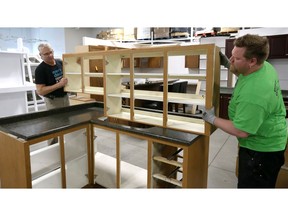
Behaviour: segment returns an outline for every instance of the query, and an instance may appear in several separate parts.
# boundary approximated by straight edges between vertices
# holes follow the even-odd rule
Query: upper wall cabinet
[[[88,59],[84,61],[83,62],[83,69],[90,72],[91,73],[100,73],[97,75],[92,76],[87,76],[84,81],[88,84],[89,82],[89,86],[94,87],[103,87],[103,78],[101,75],[103,72],[103,60],[101,59]],[[118,49],[120,48],[97,45],[90,45],[88,46],[77,46],[75,50],[77,51],[75,52],[85,52],[104,51]],[[98,101],[103,101],[103,96],[101,93],[100,95],[94,94],[90,94],[90,97]],[[86,89],[85,93],[89,93],[89,90]]]
[[[134,67],[137,68],[159,68],[163,67],[163,58],[159,57],[151,57],[147,58],[134,58]],[[123,68],[130,68],[130,59],[128,58],[122,58]]]
[[[270,52],[269,57],[270,59],[281,58],[288,58],[288,35],[277,35],[273,36],[269,36]]]
[[[169,104],[183,104],[204,106],[207,108],[215,107],[217,114],[219,109],[219,94],[220,72],[219,48],[213,44],[206,44],[204,45],[176,46],[169,46],[153,47],[137,49],[129,49],[68,54],[63,54],[63,68],[64,76],[68,78],[68,85],[64,89],[71,92],[80,90],[84,93],[103,95],[104,99],[104,115],[111,119],[122,120],[154,126],[154,125],[172,129],[206,135],[210,135],[214,129],[211,125],[203,121],[199,116],[192,115],[176,115],[169,112],[168,107]],[[172,65],[173,57],[198,56],[205,55],[206,65],[205,71],[200,71],[199,68],[191,70],[189,74],[187,74],[183,64],[183,72],[175,74]],[[172,92],[169,91],[169,80],[182,79],[189,81],[203,80],[205,84],[205,91],[202,95],[190,93]],[[140,73],[134,69],[135,59],[154,58],[162,59],[162,65],[158,73]],[[154,90],[150,91],[135,89],[134,82],[135,78],[145,79],[148,78],[155,78],[163,80],[163,91]],[[163,103],[163,110],[143,109],[139,109],[134,102],[137,100],[146,100]],[[94,73],[89,71],[89,67],[85,67],[85,62],[92,59],[102,60],[103,64],[103,72],[99,73]],[[103,86],[91,86],[87,79],[92,77],[99,77],[103,78]],[[123,70],[123,59],[129,59],[129,63],[130,71]],[[123,83],[129,79],[130,84],[130,89],[123,88]],[[129,99],[129,104],[122,104]]]
[[[199,68],[199,55],[192,55],[190,56],[185,56],[185,68]]]
[[[270,52],[268,58],[269,59],[288,58],[288,35],[274,35],[272,36],[267,36],[269,40],[270,50]],[[234,46],[233,44],[235,39],[227,39],[226,42],[225,53],[228,58],[232,57],[231,56],[231,53]]]
[[[232,53],[232,51],[234,46],[233,42],[234,44],[235,39],[226,39],[225,51],[225,55],[229,58],[231,57]]]

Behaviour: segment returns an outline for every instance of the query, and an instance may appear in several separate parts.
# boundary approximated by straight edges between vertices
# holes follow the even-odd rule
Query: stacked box
[[[124,34],[124,30],[122,29],[112,29],[111,28],[110,33],[108,37],[109,40],[123,40]]]
[[[134,27],[130,28],[132,27],[125,27],[124,30],[124,36],[123,40],[135,40],[135,29]]]
[[[171,38],[178,37],[189,37],[190,35],[190,29],[192,28],[176,28],[172,27],[174,28],[170,28],[170,36]]]
[[[139,28],[138,26],[137,30],[137,34],[136,32],[137,38],[139,40],[147,40],[151,39],[151,28],[145,28],[147,27],[143,28]]]
[[[155,39],[166,39],[170,38],[170,28],[155,28],[154,26],[153,37]]]
[[[221,28],[220,32],[223,33],[223,32],[228,33],[232,33],[239,32],[237,31],[241,28],[235,27],[221,27]]]
[[[109,33],[106,31],[102,31],[96,35],[96,38],[100,39],[107,40],[108,38]]]

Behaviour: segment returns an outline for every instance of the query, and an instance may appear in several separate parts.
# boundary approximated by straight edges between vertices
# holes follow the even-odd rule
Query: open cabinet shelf
[[[205,123],[202,119],[196,118],[192,115],[186,117],[169,114],[168,109],[169,104],[183,104],[210,108],[215,105],[216,113],[218,113],[220,79],[219,48],[213,44],[204,44],[206,45],[172,46],[167,46],[140,48],[72,53],[63,54],[63,60],[64,76],[68,78],[68,85],[64,90],[77,92],[81,89],[83,93],[99,95],[103,95],[104,101],[104,115],[108,117],[159,126],[194,133],[206,135],[210,135],[212,131],[211,125]],[[169,82],[171,79],[180,80],[185,80],[191,83],[203,81],[205,90],[203,94],[171,92],[169,90]],[[186,56],[201,56],[205,58],[207,63],[205,70],[193,69],[187,72],[183,63],[183,68],[176,72],[173,66],[173,58],[178,57],[185,59]],[[134,63],[136,58],[149,58],[160,57],[163,61],[163,67],[159,68],[156,73],[139,72]],[[159,79],[163,82],[161,91],[139,90],[135,88],[135,79],[142,79],[155,78]],[[147,103],[151,101],[163,103],[161,113],[152,112],[148,108],[146,111],[138,110],[135,100]],[[93,73],[89,72],[89,68],[85,62],[96,59],[102,61],[103,69],[103,73]],[[91,86],[89,80],[92,77],[103,78],[103,86]],[[123,68],[123,59],[129,60],[129,68]],[[129,82],[129,89],[122,84],[126,82]]]

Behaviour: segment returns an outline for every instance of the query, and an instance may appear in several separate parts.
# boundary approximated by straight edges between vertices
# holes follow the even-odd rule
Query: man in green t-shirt
[[[234,46],[230,60],[220,52],[221,64],[228,68],[230,72],[234,73],[238,78],[229,105],[228,110],[229,120],[223,119],[215,116],[214,108],[204,111],[203,115],[203,119],[230,134],[236,136],[239,142],[238,188],[274,188],[280,168],[284,163],[284,154],[287,140],[286,111],[282,96],[281,90],[277,73],[274,67],[266,61],[269,54],[269,43],[267,37],[263,37],[256,35],[248,34],[237,38],[234,42]]]

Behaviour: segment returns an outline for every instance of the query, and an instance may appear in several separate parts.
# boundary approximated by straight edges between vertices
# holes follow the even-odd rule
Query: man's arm
[[[227,120],[222,118],[216,117],[215,114],[214,107],[209,110],[204,110],[203,115],[203,120],[204,120],[209,123],[215,125],[216,127],[221,129],[227,133],[231,135],[233,135],[240,138],[245,138],[249,136],[249,133],[246,132],[238,129],[236,128],[231,120]]]
[[[62,78],[59,82],[53,85],[49,86],[47,86],[43,84],[36,84],[36,88],[38,96],[39,95],[44,96],[58,89],[63,87],[68,83],[68,79],[66,78]]]
[[[239,138],[245,138],[249,136],[249,133],[246,132],[238,129],[236,128],[231,120],[227,120],[222,118],[216,117],[215,122],[214,120],[214,125],[218,128],[222,129],[222,130],[231,135],[233,135]]]

